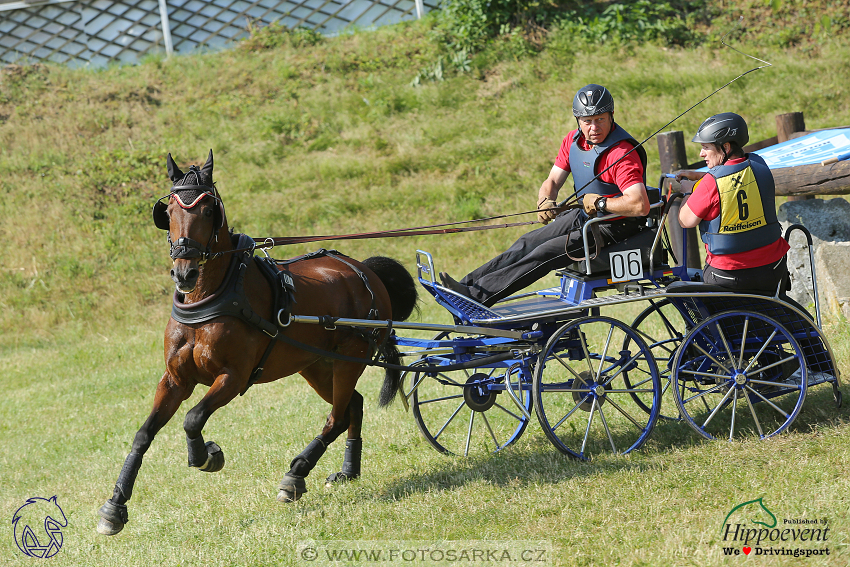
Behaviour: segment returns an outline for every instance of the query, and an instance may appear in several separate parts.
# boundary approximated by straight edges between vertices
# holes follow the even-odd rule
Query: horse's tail
[[[418,295],[414,280],[406,269],[397,261],[387,257],[375,256],[365,260],[363,264],[373,271],[379,278],[389,294],[394,321],[406,321],[416,308]],[[393,369],[386,369],[385,378],[379,396],[379,406],[384,407],[392,402],[401,386],[401,371]],[[381,348],[381,356],[387,363],[397,365],[401,362],[398,350],[395,345],[385,343]]]

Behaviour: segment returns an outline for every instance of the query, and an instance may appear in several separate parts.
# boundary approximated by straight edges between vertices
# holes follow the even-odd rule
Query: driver
[[[709,169],[707,173],[687,170],[677,172],[677,179],[686,178],[697,182],[692,193],[680,209],[679,220],[682,227],[688,228],[699,227],[707,253],[706,265],[703,272],[703,282],[734,289],[776,292],[780,282],[790,283],[785,256],[790,247],[781,234],[781,228],[776,215],[774,179],[763,158],[753,153],[746,154],[743,150],[749,139],[747,124],[741,116],[730,112],[713,115],[702,123],[692,141],[701,144],[700,158],[704,158]]]
[[[573,99],[573,114],[579,126],[564,138],[554,165],[539,190],[537,204],[539,222],[547,226],[524,234],[506,251],[468,274],[458,282],[445,272],[440,273],[443,285],[451,290],[489,306],[538,280],[552,270],[565,267],[583,254],[582,226],[589,216],[597,213],[621,215],[609,221],[599,223],[603,246],[609,246],[637,233],[645,228],[644,216],[648,214],[650,207],[645,185],[646,153],[634,138],[614,121],[614,99],[606,87],[591,83],[579,90]],[[571,172],[581,206],[562,211],[555,205],[558,193]]]

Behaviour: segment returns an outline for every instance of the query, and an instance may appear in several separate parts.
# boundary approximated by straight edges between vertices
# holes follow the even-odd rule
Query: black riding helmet
[[[573,113],[576,118],[596,115],[614,111],[614,101],[612,96],[606,88],[597,84],[589,84],[578,91],[575,96],[573,102]]]
[[[727,112],[714,115],[705,120],[700,126],[692,141],[698,143],[712,143],[721,145],[727,142],[733,142],[742,148],[747,145],[749,139],[747,125],[744,119],[735,113]]]

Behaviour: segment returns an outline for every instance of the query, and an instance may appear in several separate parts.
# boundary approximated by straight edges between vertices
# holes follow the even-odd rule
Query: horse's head
[[[179,293],[190,293],[195,289],[203,263],[214,257],[212,248],[218,241],[219,231],[227,231],[224,207],[213,181],[213,155],[211,149],[206,163],[199,169],[193,164],[186,174],[180,170],[169,153],[167,157],[168,174],[173,184],[171,192],[157,201],[153,208],[153,219],[156,227],[167,231],[171,257],[173,261],[171,276]]]

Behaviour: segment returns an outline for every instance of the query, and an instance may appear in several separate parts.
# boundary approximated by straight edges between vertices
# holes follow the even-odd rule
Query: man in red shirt
[[[756,154],[745,154],[742,148],[748,143],[748,129],[743,118],[733,113],[721,113],[707,119],[701,126],[692,141],[701,144],[700,157],[706,160],[709,172],[681,171],[676,174],[678,179],[698,180],[692,193],[680,209],[679,220],[682,227],[689,228],[699,226],[707,252],[707,264],[703,272],[703,282],[735,289],[761,291],[776,293],[781,282],[785,291],[788,275],[785,255],[790,246],[781,236],[781,228],[776,217],[774,179],[764,160]]]
[[[458,282],[445,272],[440,273],[443,286],[489,306],[538,280],[552,270],[565,267],[575,258],[583,256],[582,226],[589,217],[598,213],[622,215],[599,225],[604,247],[618,242],[645,229],[644,215],[648,214],[650,206],[645,187],[646,153],[636,140],[613,121],[614,101],[609,91],[600,85],[590,84],[579,90],[573,99],[573,112],[579,126],[565,137],[554,165],[539,191],[537,205],[539,221],[546,226],[523,235],[508,250],[468,274]],[[556,204],[558,193],[571,172],[581,207],[560,211]]]

